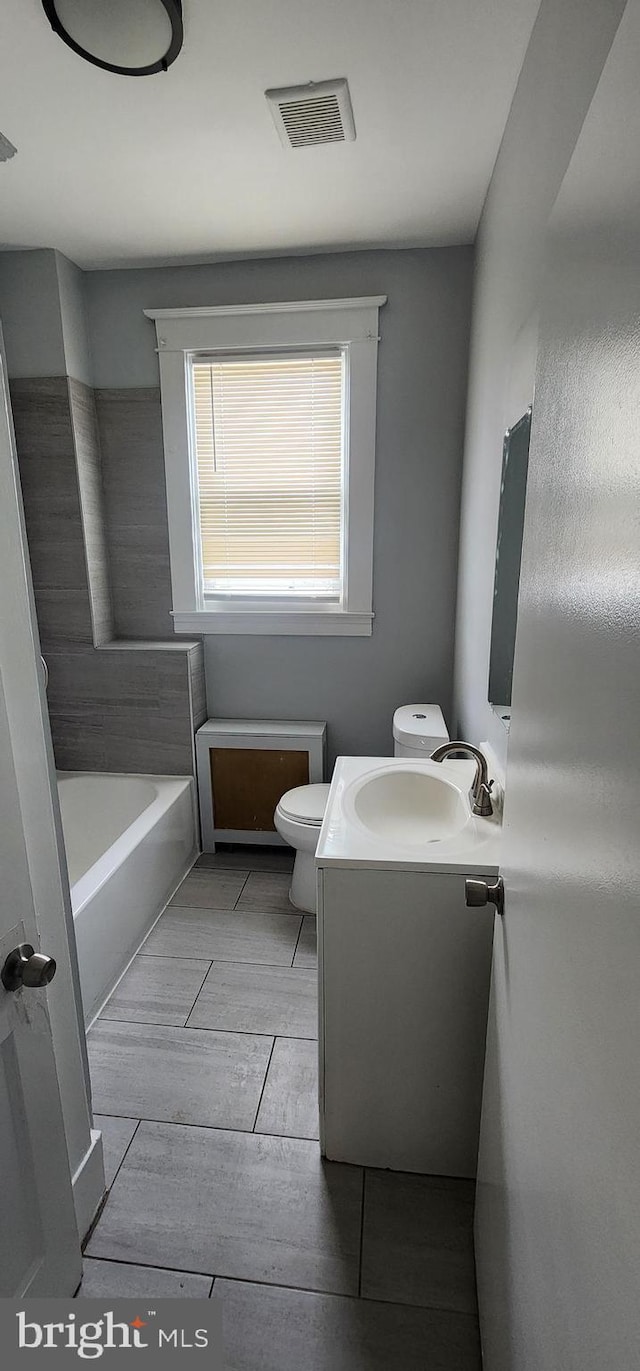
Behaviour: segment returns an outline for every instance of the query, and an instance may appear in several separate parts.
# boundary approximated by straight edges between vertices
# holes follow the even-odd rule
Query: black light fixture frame
[[[170,43],[163,57],[153,64],[138,68],[124,67],[103,61],[81,46],[69,35],[58,17],[55,0],[42,0],[43,8],[53,30],[71,50],[92,64],[112,73],[137,77],[155,74],[168,69],[178,56],[183,44],[184,34],[181,0],[160,0],[170,20],[172,32]]]

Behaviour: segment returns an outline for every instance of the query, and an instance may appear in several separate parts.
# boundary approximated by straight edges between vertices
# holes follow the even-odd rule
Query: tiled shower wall
[[[169,613],[168,555],[159,395],[155,392],[122,392],[131,402],[112,405],[109,391],[95,395],[91,388],[67,376],[11,380],[11,395],[28,539],[42,648],[49,668],[49,706],[56,763],[59,768],[188,775],[193,769],[193,733],[206,716],[202,643],[175,639]]]
[[[102,389],[95,392],[102,456],[106,524],[111,555],[111,583],[114,621],[118,636],[173,638],[173,625],[170,612],[172,602],[164,466],[160,388],[146,387],[133,389]]]

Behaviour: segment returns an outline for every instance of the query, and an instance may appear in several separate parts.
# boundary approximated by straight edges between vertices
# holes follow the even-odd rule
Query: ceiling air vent
[[[278,133],[284,146],[298,148],[354,140],[356,136],[352,107],[346,78],[285,88],[272,89],[265,92]]]

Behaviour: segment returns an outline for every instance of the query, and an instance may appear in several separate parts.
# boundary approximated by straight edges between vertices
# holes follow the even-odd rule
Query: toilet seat
[[[313,827],[320,828],[322,823],[327,803],[330,785],[325,783],[305,785],[291,789],[282,796],[277,807],[283,817],[295,823]]]

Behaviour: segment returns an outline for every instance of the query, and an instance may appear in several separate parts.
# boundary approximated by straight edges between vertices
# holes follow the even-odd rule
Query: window
[[[337,601],[341,596],[343,573],[342,542],[344,507],[342,482],[344,439],[343,429],[344,359],[342,352],[220,359],[193,359],[190,364],[204,593],[232,600],[277,595]]]
[[[378,314],[383,296],[375,299],[146,312],[156,323],[160,364],[175,631],[299,634],[370,634],[372,618],[373,501]]]

